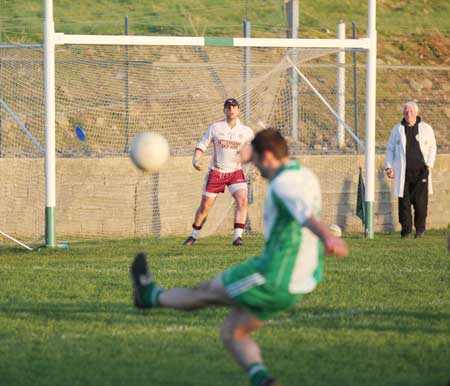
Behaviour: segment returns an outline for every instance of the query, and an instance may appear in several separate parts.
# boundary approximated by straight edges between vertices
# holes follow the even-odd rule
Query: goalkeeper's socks
[[[245,228],[245,224],[241,223],[234,223],[234,229],[233,240],[235,240],[238,238],[242,238],[243,233]]]
[[[196,241],[199,237],[200,231],[200,229],[195,229],[193,228],[191,233],[191,237],[195,239]]]
[[[198,226],[194,223],[193,222],[192,227],[191,237],[197,240],[198,238],[203,225],[203,223],[199,226]]]
[[[270,377],[268,371],[265,366],[261,363],[253,363],[248,367],[247,371],[251,386],[260,386],[264,380],[265,380]]]

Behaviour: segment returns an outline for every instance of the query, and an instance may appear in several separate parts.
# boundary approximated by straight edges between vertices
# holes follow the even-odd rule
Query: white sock
[[[240,237],[242,238],[242,236],[244,229],[240,228],[234,228],[234,233],[233,240],[235,240]]]
[[[195,239],[198,239],[200,232],[200,230],[192,229],[191,236],[192,237]]]

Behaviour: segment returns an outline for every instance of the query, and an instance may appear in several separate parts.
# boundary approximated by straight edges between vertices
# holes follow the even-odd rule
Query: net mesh
[[[321,179],[324,198],[324,216],[331,222],[354,211],[352,200],[341,191],[342,185],[334,182],[339,172],[348,182],[348,193],[354,189],[353,179],[357,179],[358,167],[363,165],[363,157],[349,158],[344,155],[361,153],[351,136],[346,136],[344,145],[338,148],[336,138],[336,120],[306,85],[294,76],[288,56],[295,57],[296,64],[332,106],[336,103],[336,50],[310,49],[293,49],[251,48],[249,65],[244,64],[244,48],[220,47],[77,46],[57,46],[56,53],[56,140],[57,162],[57,234],[59,239],[138,237],[189,234],[195,211],[199,203],[204,173],[199,173],[191,167],[191,157],[196,142],[210,123],[223,118],[223,99],[233,96],[241,101],[241,119],[256,132],[267,125],[279,128],[287,138],[293,155],[302,154],[302,162],[330,178]],[[25,240],[42,239],[44,232],[45,185],[42,153],[35,143],[44,144],[43,49],[19,48],[0,49],[1,151],[0,168],[11,173],[1,173],[2,187],[5,193],[1,208],[0,229]],[[172,157],[158,174],[145,174],[136,170],[128,159],[129,148],[132,138],[141,131],[155,131],[164,135],[170,143]],[[208,218],[203,234],[230,233],[234,208],[230,194],[220,196]],[[250,203],[247,229],[260,231],[262,224],[262,207],[265,184],[261,179],[250,183]],[[346,112],[348,121],[353,122],[353,84],[348,80],[345,91],[347,95]],[[360,119],[364,117],[364,69],[358,72]],[[293,116],[293,89],[298,96],[297,134],[292,132]],[[81,128],[87,137],[83,142],[76,134],[76,127]],[[342,156],[336,165],[336,160],[323,154]],[[202,159],[205,169],[211,151]],[[347,68],[347,77],[351,80],[351,68]]]

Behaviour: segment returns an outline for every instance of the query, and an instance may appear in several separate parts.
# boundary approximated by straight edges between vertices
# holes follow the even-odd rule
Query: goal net
[[[200,196],[211,148],[203,158],[204,171],[199,173],[191,167],[191,157],[197,141],[210,123],[223,118],[223,100],[232,96],[241,102],[241,119],[256,132],[267,126],[279,128],[288,140],[292,154],[318,174],[322,184],[324,221],[339,224],[348,230],[361,228],[360,221],[355,215],[356,192],[359,167],[364,167],[363,151],[365,108],[365,68],[357,67],[357,94],[355,94],[352,65],[341,66],[347,80],[344,88],[338,91],[336,56],[339,49],[306,49],[173,46],[65,45],[56,47],[56,168],[57,236],[59,240],[141,237],[171,235],[188,236]],[[43,240],[45,231],[44,122],[43,49],[38,47],[0,48],[0,173],[2,196],[0,208],[0,230],[25,240]],[[170,143],[172,157],[159,173],[145,174],[135,169],[127,156],[132,138],[142,131],[155,131],[164,135]],[[233,200],[227,191],[218,198],[201,235],[231,233],[233,225]],[[250,202],[247,230],[261,231],[265,183],[262,179],[252,180],[249,170]],[[344,97],[345,126],[339,124],[334,111],[338,92]],[[354,122],[359,122],[359,133],[354,128]],[[351,63],[351,55],[347,54],[347,63]]]

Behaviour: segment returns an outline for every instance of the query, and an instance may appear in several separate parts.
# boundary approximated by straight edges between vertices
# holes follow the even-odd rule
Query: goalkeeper
[[[235,200],[233,246],[243,246],[242,236],[245,226],[248,202],[248,187],[240,161],[239,152],[244,145],[250,143],[254,136],[253,130],[242,124],[238,118],[240,111],[239,102],[232,97],[224,101],[224,109],[225,119],[211,124],[197,144],[194,153],[192,162],[195,169],[201,170],[199,160],[210,144],[213,143],[213,155],[204,181],[201,201],[195,215],[191,234],[184,243],[188,247],[194,245],[206,220],[209,211],[212,207],[218,194],[224,192],[226,186]]]

